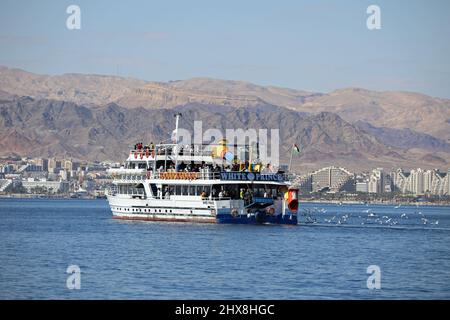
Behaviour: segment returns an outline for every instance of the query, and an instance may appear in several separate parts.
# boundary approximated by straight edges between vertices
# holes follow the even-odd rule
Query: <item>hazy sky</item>
[[[163,81],[203,77],[251,81],[258,84],[283,86],[298,89],[326,92],[344,87],[355,86],[378,90],[407,90],[450,98],[450,0],[413,1],[409,0],[296,1],[246,1],[242,0],[202,1],[132,1],[65,0],[46,1],[0,0],[0,64],[39,73],[54,74],[74,72],[81,73],[116,74],[150,80]],[[366,26],[367,7],[372,4],[380,5],[382,30],[369,31]],[[66,28],[67,8],[71,3],[81,7],[81,30],[70,30]]]

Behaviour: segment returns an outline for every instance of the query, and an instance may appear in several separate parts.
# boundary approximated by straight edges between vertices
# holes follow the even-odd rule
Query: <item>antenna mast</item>
[[[178,160],[178,135],[179,119],[180,119],[182,115],[181,113],[177,113],[174,115],[176,119],[175,134],[175,144],[176,144],[174,148],[176,153],[175,158],[175,171],[177,170]]]

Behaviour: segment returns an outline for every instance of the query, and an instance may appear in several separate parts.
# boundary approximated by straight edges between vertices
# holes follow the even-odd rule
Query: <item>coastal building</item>
[[[444,172],[440,172],[437,168],[432,170],[428,170],[424,172],[424,191],[426,194],[443,196],[441,195],[448,195],[448,176]]]
[[[332,166],[320,169],[311,173],[311,187],[313,192],[317,192],[327,190],[331,192],[355,192],[355,175],[346,169],[341,167],[336,167]]]
[[[70,176],[71,175],[69,175],[67,170],[64,169],[59,171],[59,175],[61,179],[61,180],[66,181],[68,181]]]
[[[73,162],[70,160],[63,160],[62,163],[62,169],[69,171],[73,170],[74,166]]]
[[[8,190],[8,189],[12,187],[13,181],[12,179],[0,179],[0,192],[4,192]]]
[[[48,160],[48,172],[51,173],[57,173],[61,167],[61,161],[56,160],[56,158],[52,158]]]
[[[38,159],[34,159],[33,162],[34,164],[41,167],[43,171],[48,171],[48,159],[44,158],[36,158]]]
[[[424,195],[424,170],[420,168],[415,169],[411,170],[409,178],[410,180],[409,187],[410,185],[410,192],[415,195]]]
[[[15,169],[14,170],[14,165],[10,164],[6,164],[0,167],[0,173],[6,174],[13,173]]]
[[[449,180],[449,175],[442,172],[436,169],[428,170],[424,170],[419,168],[406,172],[401,169],[397,169],[395,172],[391,173],[392,184],[395,191],[405,194],[409,194],[417,196],[424,195],[436,195],[441,196],[446,195],[450,195],[448,188]]]
[[[299,192],[302,194],[306,194],[311,192],[312,190],[312,176],[310,175],[303,175],[305,176],[300,176],[296,178],[294,182],[297,187],[299,188]]]
[[[447,195],[450,196],[450,167],[447,171]]]
[[[368,185],[368,191],[369,193],[378,194],[386,192],[385,187],[386,176],[385,173],[382,168],[378,168],[373,170],[372,171],[369,178]]]
[[[390,173],[393,188],[392,189],[393,192],[404,193],[405,186],[409,173],[407,173],[401,168],[399,168],[394,171]]]
[[[356,192],[363,193],[368,193],[368,181],[363,181],[359,182],[356,182]]]
[[[37,190],[42,191],[44,191],[50,193],[59,193],[68,192],[69,188],[69,183],[64,181],[54,181],[40,180],[28,179],[30,180],[26,180],[22,181],[22,185],[26,190],[27,192],[31,193]]]

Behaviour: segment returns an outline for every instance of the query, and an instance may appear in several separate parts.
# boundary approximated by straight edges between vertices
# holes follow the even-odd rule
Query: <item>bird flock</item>
[[[351,212],[329,212],[324,208],[314,207],[312,208],[302,208],[299,213],[300,217],[304,218],[299,220],[305,224],[346,225],[375,225],[386,226],[409,225],[424,225],[435,226],[439,224],[439,220],[426,217],[421,211],[417,210],[408,213],[404,212],[399,213],[393,212],[390,214],[383,214],[378,212],[374,212],[374,209],[370,208],[359,211],[352,210]],[[399,212],[402,208],[401,204],[393,208]]]

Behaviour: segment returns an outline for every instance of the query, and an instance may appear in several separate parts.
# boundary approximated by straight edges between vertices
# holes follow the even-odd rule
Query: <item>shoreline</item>
[[[0,194],[0,199],[37,199],[58,200],[106,200],[106,197],[86,196],[77,197],[73,197],[65,195],[50,195],[28,194],[11,194],[3,195],[5,194],[1,195]]]
[[[367,204],[372,205],[382,205],[391,206],[395,205],[410,206],[437,206],[450,207],[450,202],[434,202],[424,201],[418,202],[396,201],[387,200],[369,201],[345,200],[335,200],[313,199],[305,199],[299,198],[300,205],[303,203],[333,204],[336,205],[342,204],[343,205],[363,205]],[[0,195],[0,200],[11,199],[29,199],[58,200],[106,200],[106,197],[85,196],[81,197],[72,197],[65,195],[47,195],[25,194],[10,194],[6,195]]]
[[[367,201],[345,200],[326,200],[316,199],[312,200],[310,199],[303,199],[299,198],[299,203],[312,203],[329,204],[333,204],[337,205],[342,204],[362,205],[366,204],[375,205],[391,205],[399,206],[397,205],[408,206],[418,206],[416,205],[423,206],[423,205],[430,206],[446,206],[450,207],[450,202],[434,202],[424,201],[416,202],[398,201],[384,200],[386,201],[381,200],[375,201]]]

